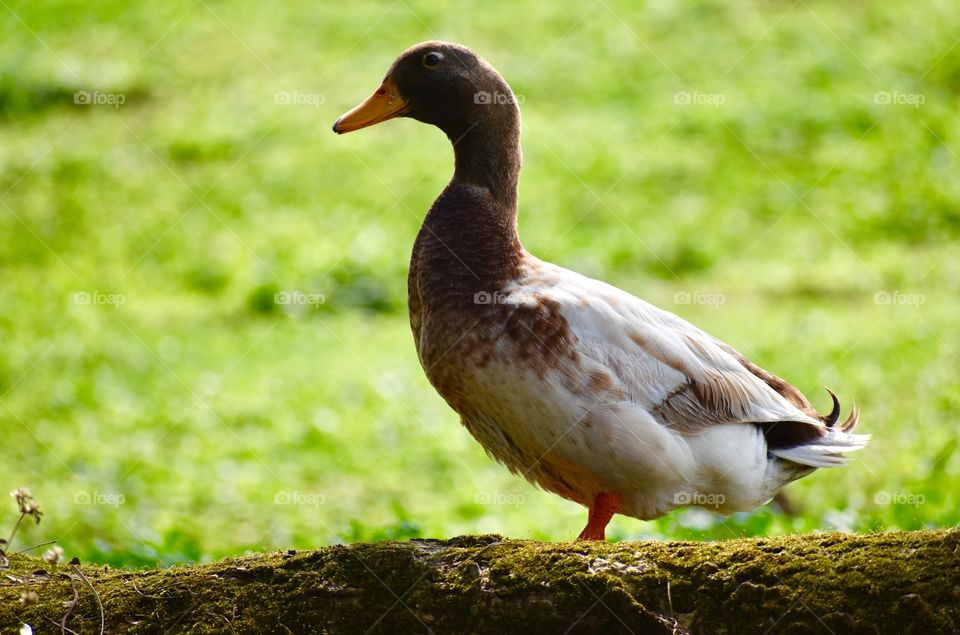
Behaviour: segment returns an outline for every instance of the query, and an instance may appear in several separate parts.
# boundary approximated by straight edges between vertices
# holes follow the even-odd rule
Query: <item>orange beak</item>
[[[361,103],[341,116],[333,125],[333,131],[338,134],[349,132],[373,125],[404,114],[408,111],[409,105],[400,95],[391,77],[388,76],[374,93]]]

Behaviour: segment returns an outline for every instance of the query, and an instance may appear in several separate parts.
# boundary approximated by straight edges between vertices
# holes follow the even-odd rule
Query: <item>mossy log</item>
[[[419,632],[492,633],[682,633],[721,632],[948,633],[960,630],[960,529],[947,530],[857,535],[838,533],[715,542],[550,543],[509,540],[496,536],[332,546],[310,551],[250,555],[209,564],[140,571],[110,569],[102,566],[51,565],[37,558],[13,556],[9,570],[0,573],[0,633],[16,632],[26,622],[38,633],[58,632],[66,614],[65,628],[81,633],[99,632],[102,606],[106,633],[308,633]]]

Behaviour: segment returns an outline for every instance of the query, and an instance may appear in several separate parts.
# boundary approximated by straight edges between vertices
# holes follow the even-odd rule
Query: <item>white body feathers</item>
[[[735,350],[679,318],[619,289],[529,257],[525,274],[492,296],[505,312],[549,306],[567,323],[570,352],[539,372],[517,362],[517,340],[497,337],[494,351],[485,364],[463,363],[458,408],[467,427],[494,458],[546,489],[588,505],[599,492],[618,492],[623,498],[621,513],[644,519],[655,518],[683,505],[697,505],[724,513],[749,510],[768,502],[783,485],[818,468],[845,464],[843,453],[864,448],[869,436],[849,434],[856,422],[855,413],[845,425],[830,427],[796,405],[751,370]],[[815,428],[816,442],[785,448],[770,448],[760,424],[775,424]],[[536,328],[529,328],[529,338],[538,338]]]

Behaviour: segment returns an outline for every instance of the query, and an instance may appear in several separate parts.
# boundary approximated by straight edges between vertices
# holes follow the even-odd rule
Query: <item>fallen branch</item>
[[[830,631],[837,632],[955,632],[960,626],[960,529],[856,535],[836,533],[717,542],[551,543],[506,540],[496,536],[332,546],[313,551],[260,554],[208,564],[136,572],[84,566],[83,577],[100,592],[102,608],[89,593],[80,597],[71,611],[71,623],[80,633],[98,632],[102,618],[107,632],[334,632],[479,632],[502,633],[569,632],[633,632],[637,633]],[[10,568],[20,581],[0,583],[0,632],[14,632],[23,623],[36,625],[63,615],[63,602],[70,599],[70,568],[22,555],[13,555]],[[26,607],[17,600],[24,590],[36,590],[41,602]]]

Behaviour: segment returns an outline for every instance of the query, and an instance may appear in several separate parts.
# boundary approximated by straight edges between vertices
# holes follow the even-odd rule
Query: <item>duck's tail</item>
[[[796,446],[785,448],[772,448],[769,452],[778,457],[802,465],[816,468],[842,466],[848,464],[849,458],[844,454],[865,448],[870,439],[870,435],[852,434],[859,421],[859,411],[854,405],[848,418],[841,425],[836,425],[839,413],[839,406],[834,395],[835,409],[826,419],[824,428],[816,428],[820,433],[816,437]]]

